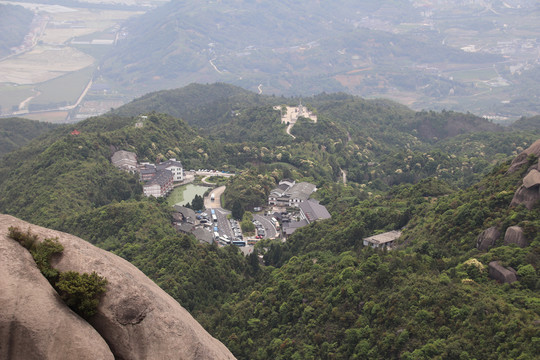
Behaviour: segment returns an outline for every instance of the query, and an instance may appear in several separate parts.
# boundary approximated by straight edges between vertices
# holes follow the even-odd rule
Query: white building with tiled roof
[[[183,181],[184,177],[184,173],[182,163],[174,158],[172,158],[168,160],[160,163],[156,165],[157,170],[163,170],[165,169],[171,171],[173,175],[173,181],[177,182],[178,181]]]
[[[270,193],[268,201],[269,205],[288,207],[294,206],[298,207],[301,202],[308,200],[312,193],[316,191],[316,185],[306,182],[296,183],[290,180],[280,181],[280,182],[277,188],[273,189]]]

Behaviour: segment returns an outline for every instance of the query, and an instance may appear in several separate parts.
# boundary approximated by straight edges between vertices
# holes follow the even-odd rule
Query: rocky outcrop
[[[525,177],[523,180],[523,186],[528,189],[530,188],[537,187],[540,185],[540,172],[536,169],[532,169]]]
[[[531,167],[523,179],[522,184],[515,193],[510,205],[515,206],[523,204],[530,210],[537,204],[540,199],[540,161],[535,165]],[[540,140],[538,140],[527,149],[518,155],[513,161],[508,171],[509,174],[516,171],[528,162],[528,156],[532,154],[540,158]]]
[[[511,270],[504,267],[497,261],[491,261],[488,266],[488,273],[489,277],[496,280],[501,283],[512,283],[517,281],[517,277],[516,272]]]
[[[0,267],[0,359],[23,360],[64,359],[68,360],[75,359],[115,359],[107,344],[94,328],[73,312],[62,302],[56,292],[40,272],[29,252],[17,242],[7,237],[7,229],[11,222],[4,217],[0,217],[0,252],[1,256]]]
[[[538,187],[527,188],[524,186],[520,186],[513,196],[510,206],[516,206],[522,204],[529,210],[533,208],[537,203],[540,199],[540,191]]]
[[[539,139],[528,148],[519,154],[512,162],[507,172],[512,173],[518,170],[523,165],[527,163],[528,161],[528,156],[532,154],[533,154],[538,157],[540,157],[540,139]]]
[[[58,237],[64,248],[63,254],[52,263],[59,271],[96,272],[108,280],[107,291],[102,297],[97,314],[88,320],[106,341],[117,359],[235,359],[223,344],[209,335],[186,310],[134,266],[117,256],[95,247],[81,239],[68,234],[32,225],[10,216],[0,215],[0,234],[6,234],[10,225],[30,230],[41,238]]]
[[[516,244],[520,247],[524,247],[528,246],[528,242],[523,233],[523,231],[521,227],[517,226],[510,226],[506,231],[503,244],[505,245]]]
[[[476,246],[478,250],[483,251],[489,250],[490,248],[494,246],[496,240],[500,237],[501,233],[496,227],[490,227],[481,233],[478,237]]]

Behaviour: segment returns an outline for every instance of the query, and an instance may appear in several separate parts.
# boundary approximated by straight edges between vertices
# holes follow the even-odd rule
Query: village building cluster
[[[111,159],[112,164],[119,169],[133,173],[138,173],[141,181],[144,181],[143,190],[144,196],[165,197],[173,188],[173,183],[184,181],[184,170],[181,162],[173,158],[166,161],[154,164],[146,162],[139,164],[135,153],[123,150],[115,152]]]
[[[268,204],[273,210],[269,212],[275,228],[279,229],[281,223],[281,236],[284,241],[298,229],[320,220],[330,219],[331,215],[326,208],[310,196],[317,190],[316,185],[306,182],[297,183],[291,179],[284,179],[279,182],[277,187],[270,192],[268,199]],[[119,169],[132,173],[138,173],[140,180],[144,182],[143,192],[146,196],[165,197],[173,188],[173,184],[184,181],[184,170],[181,162],[173,158],[166,161],[154,164],[147,162],[139,164],[135,153],[123,150],[115,152],[111,159],[112,164]],[[217,234],[217,226],[216,219],[203,223],[199,216],[191,209],[181,206],[175,206],[175,227],[180,231],[194,235],[202,242],[211,243],[217,239],[212,234],[211,227]],[[402,233],[398,231],[393,231],[376,235],[363,239],[363,245],[375,248],[391,249]],[[262,226],[259,222],[257,232],[257,239],[266,235]]]
[[[289,179],[284,179],[279,182],[278,187],[271,191],[268,200],[268,205],[278,208],[299,208],[296,216],[286,211],[279,211],[274,213],[274,217],[282,223],[282,234],[285,239],[293,233],[297,229],[308,225],[313,222],[331,218],[331,216],[327,209],[316,200],[309,197],[317,190],[316,185],[306,182],[297,183],[293,180]]]

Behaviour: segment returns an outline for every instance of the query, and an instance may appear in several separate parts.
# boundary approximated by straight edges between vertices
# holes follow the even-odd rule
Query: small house
[[[387,249],[391,248],[395,245],[395,241],[402,235],[401,231],[394,230],[389,232],[384,233],[366,238],[363,239],[363,245],[375,248],[387,248]]]

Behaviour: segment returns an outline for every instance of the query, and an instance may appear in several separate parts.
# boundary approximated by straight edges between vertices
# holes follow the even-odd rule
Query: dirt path
[[[36,92],[37,93],[27,98],[20,103],[18,109],[20,111],[27,109],[29,102],[40,95],[41,95],[41,92],[34,89],[31,90]]]
[[[290,133],[292,129],[295,124],[296,123],[289,123],[288,127],[287,125],[286,133],[292,137],[294,139],[296,139],[296,137]]]
[[[211,191],[209,195],[204,199],[204,205],[206,209],[217,208],[221,208],[221,204],[220,200],[222,195],[226,188],[226,186],[221,186]],[[213,193],[214,195],[214,201],[211,200],[211,197]]]
[[[209,62],[214,69],[220,74],[222,74],[222,70],[221,72],[213,62],[213,60],[215,60],[215,58],[210,60],[209,61]]]

